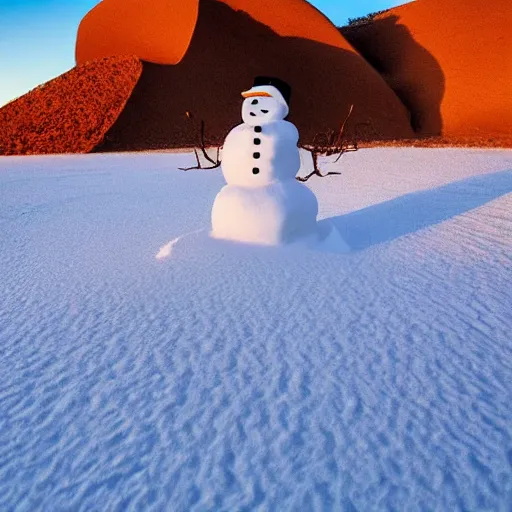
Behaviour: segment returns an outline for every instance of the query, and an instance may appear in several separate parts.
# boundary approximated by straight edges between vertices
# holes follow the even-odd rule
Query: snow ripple
[[[508,510],[512,496],[512,388],[511,303],[512,198],[509,194],[440,224],[355,253],[332,254],[294,249],[279,251],[211,241],[204,232],[185,237],[173,247],[173,257],[163,263],[153,258],[165,235],[165,219],[155,221],[155,231],[139,230],[140,241],[133,243],[132,229],[123,232],[112,208],[103,212],[115,220],[95,238],[94,212],[87,213],[79,201],[72,206],[86,219],[80,232],[56,210],[45,224],[27,225],[23,217],[10,218],[8,240],[0,249],[2,280],[0,284],[0,510],[8,510],[480,510]],[[100,252],[115,232],[118,240],[111,251],[123,264],[105,258],[102,266],[82,248],[89,242]],[[141,209],[137,223],[143,227],[154,213]],[[162,185],[156,180],[154,194]]]

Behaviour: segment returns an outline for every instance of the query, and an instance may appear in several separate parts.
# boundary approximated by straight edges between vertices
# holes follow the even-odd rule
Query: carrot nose
[[[252,91],[254,92],[248,91],[244,91],[246,92],[242,92],[241,94],[244,98],[255,97],[259,96],[262,97],[273,97],[268,92],[262,91]]]

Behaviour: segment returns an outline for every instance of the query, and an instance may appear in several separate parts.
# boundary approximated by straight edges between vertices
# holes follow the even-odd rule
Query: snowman
[[[225,139],[222,154],[222,172],[227,183],[217,195],[212,210],[212,237],[221,239],[267,245],[279,245],[293,242],[316,234],[318,206],[317,199],[311,190],[295,179],[300,167],[297,127],[284,119],[288,116],[291,90],[289,85],[280,79],[271,77],[257,77],[252,88],[243,92],[242,117],[243,123],[232,129]]]

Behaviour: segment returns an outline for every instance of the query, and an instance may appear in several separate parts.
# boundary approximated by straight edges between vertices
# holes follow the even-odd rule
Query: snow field
[[[395,149],[361,150],[343,157],[337,165],[343,175],[307,182],[319,200],[320,218],[335,224],[353,250],[347,254],[294,248],[276,249],[224,242],[208,238],[211,205],[223,182],[220,171],[176,171],[194,159],[188,154],[140,154],[5,158],[0,163],[0,510],[508,510],[512,501],[512,152],[504,151]],[[156,253],[170,242],[170,252],[157,260]],[[330,159],[322,167],[333,170]]]

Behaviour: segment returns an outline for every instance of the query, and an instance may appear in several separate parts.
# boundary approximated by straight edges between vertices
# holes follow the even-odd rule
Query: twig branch
[[[325,177],[333,175],[339,175],[342,173],[335,171],[331,171],[324,174],[319,170],[318,159],[319,155],[330,156],[336,154],[338,155],[334,163],[337,163],[344,153],[358,150],[357,141],[350,144],[344,144],[343,140],[345,127],[353,111],[354,104],[352,104],[346,117],[342,123],[337,135],[333,129],[323,133],[316,133],[314,137],[312,145],[303,145],[299,146],[311,153],[313,162],[313,171],[306,176],[295,178],[299,181],[304,182],[309,180],[312,176]],[[209,156],[206,150],[205,135],[205,122],[201,119],[200,128],[200,148],[204,159],[213,165],[206,167],[202,166],[198,152],[194,147],[194,152],[197,165],[179,169],[185,171],[199,169],[209,170],[217,168],[221,165],[220,156],[220,146],[217,147],[216,156],[215,160]],[[186,112],[187,118],[192,119],[192,113]]]
[[[217,148],[217,161],[215,161],[211,158],[209,156],[206,151],[205,146],[205,135],[204,137],[205,129],[205,125],[204,120],[201,120],[201,149],[203,154],[205,158],[215,166],[214,168],[219,166],[220,164],[218,157],[219,153],[219,148]]]
[[[336,164],[344,153],[357,151],[358,149],[357,143],[353,143],[352,145],[345,148],[344,149],[342,152],[340,152],[336,159],[334,161]]]
[[[337,140],[336,141],[336,146],[339,147],[342,145],[343,134],[344,132],[345,126],[348,120],[352,113],[354,105],[352,103],[351,105],[348,114],[345,119],[340,128],[340,129]]]
[[[212,166],[205,167],[201,165],[201,164],[197,150],[194,147],[194,152],[196,159],[197,165],[185,168],[178,168],[184,171],[199,169],[209,170],[217,168],[221,165],[220,158],[220,148],[218,145],[216,155],[216,160],[213,160],[208,154],[205,147],[205,124],[204,120],[201,120],[200,139],[201,144],[200,148],[203,155],[206,160],[213,164]],[[187,110],[187,117],[192,118],[192,116]]]
[[[341,125],[337,137],[333,130],[329,130],[328,132],[315,134],[312,145],[305,145],[299,146],[310,152],[312,156],[313,166],[313,171],[306,176],[295,178],[299,181],[303,182],[307,181],[313,176],[326,177],[332,175],[338,175],[342,173],[333,171],[322,174],[318,165],[318,155],[330,156],[337,153],[338,155],[335,161],[336,164],[344,153],[358,150],[357,142],[345,145],[343,141],[344,132],[346,124],[353,111],[353,104],[352,104],[346,117]]]
[[[314,175],[318,176],[322,178],[332,175],[341,175],[341,172],[330,171],[325,174],[321,174],[318,170],[314,170],[309,174],[303,177],[296,177],[297,180],[301,182],[305,182],[309,180]]]

